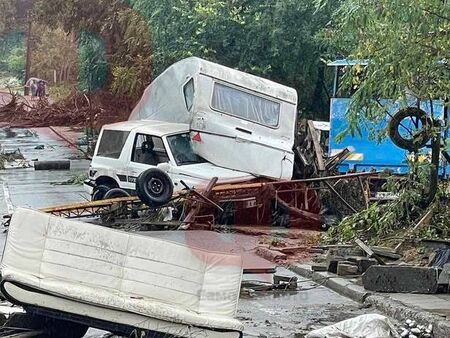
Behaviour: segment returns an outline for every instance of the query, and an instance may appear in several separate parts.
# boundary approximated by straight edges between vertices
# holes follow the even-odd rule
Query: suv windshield
[[[180,166],[184,165],[202,163],[206,161],[194,153],[191,146],[191,142],[189,133],[184,133],[167,137],[168,143],[177,165]]]

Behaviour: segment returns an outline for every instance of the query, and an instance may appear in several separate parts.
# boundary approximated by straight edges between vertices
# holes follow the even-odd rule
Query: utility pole
[[[26,38],[26,56],[25,77],[25,84],[31,76],[32,51],[32,21],[31,16],[32,15],[28,14],[28,30]],[[30,92],[30,88],[26,87],[25,86],[24,94],[29,96]]]

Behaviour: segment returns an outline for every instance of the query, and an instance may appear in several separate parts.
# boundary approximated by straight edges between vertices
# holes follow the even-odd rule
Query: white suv
[[[182,181],[193,189],[204,186],[214,177],[219,177],[219,183],[233,183],[251,180],[255,177],[244,172],[219,167],[207,162],[192,151],[189,129],[189,125],[154,121],[128,121],[105,126],[101,130],[89,171],[89,179],[85,182],[85,186],[94,200],[101,199],[105,197],[117,197],[112,189],[126,191],[129,195],[137,193],[141,197],[137,182],[139,177],[145,176],[144,192],[155,197],[156,202],[160,196],[160,203],[167,199],[167,193],[171,197],[172,193],[184,189]]]

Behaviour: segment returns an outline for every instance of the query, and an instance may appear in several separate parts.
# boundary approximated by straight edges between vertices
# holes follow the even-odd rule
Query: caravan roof
[[[252,90],[275,98],[295,104],[297,104],[297,93],[295,89],[291,88],[269,80],[218,64],[195,57],[191,57],[183,60],[174,65],[178,66],[191,72],[197,71],[202,74]]]
[[[297,105],[297,93],[295,89],[280,84],[260,77],[243,72],[195,57],[190,57],[176,63],[169,67],[151,83],[144,93],[140,101],[131,114],[129,120],[140,120],[144,119],[163,120],[169,122],[173,122],[190,123],[190,113],[186,107],[183,93],[183,89],[187,82],[192,78],[196,82],[199,77],[204,76],[219,80],[242,88],[247,91],[258,93],[290,104]],[[197,99],[203,98],[208,101],[211,95],[212,88],[202,86],[195,88]]]

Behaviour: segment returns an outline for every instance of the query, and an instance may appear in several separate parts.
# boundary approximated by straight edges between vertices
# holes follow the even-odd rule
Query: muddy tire
[[[398,111],[392,118],[389,123],[388,130],[392,142],[400,148],[410,151],[416,151],[425,146],[429,141],[431,137],[430,130],[432,126],[432,121],[422,109],[415,107],[408,107]],[[414,119],[419,122],[420,122],[422,127],[413,135],[406,137],[400,134],[400,131],[402,127],[402,121],[409,118]]]
[[[126,191],[124,189],[118,188],[113,188],[109,190],[104,194],[103,199],[109,199],[125,197],[130,197],[130,194]]]
[[[91,200],[94,201],[98,201],[104,199],[105,194],[111,189],[109,186],[105,185],[97,185],[99,186],[95,186],[92,195]]]
[[[161,206],[169,202],[172,197],[173,193],[173,185],[171,180],[169,176],[164,172],[158,169],[153,168],[145,171],[137,178],[136,183],[136,191],[139,198],[146,204],[151,207],[156,207]]]

